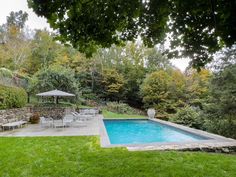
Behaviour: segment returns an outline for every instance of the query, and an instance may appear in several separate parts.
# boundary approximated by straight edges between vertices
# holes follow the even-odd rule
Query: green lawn
[[[121,114],[116,113],[104,110],[103,113],[104,118],[147,118],[147,116],[139,115],[135,115]]]
[[[53,177],[94,177],[98,176],[105,177],[114,177],[118,176],[127,177],[152,177],[156,176],[165,177],[204,177],[236,177],[236,155],[229,155],[195,152],[164,152],[158,151],[136,152],[130,152],[123,148],[100,148],[98,137],[48,137],[12,138],[0,138],[0,176],[7,177],[46,177],[44,176]]]

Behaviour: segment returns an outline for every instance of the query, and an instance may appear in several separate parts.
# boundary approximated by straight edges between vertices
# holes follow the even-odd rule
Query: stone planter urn
[[[155,115],[156,112],[154,108],[149,108],[147,111],[148,116],[150,119],[154,119]]]

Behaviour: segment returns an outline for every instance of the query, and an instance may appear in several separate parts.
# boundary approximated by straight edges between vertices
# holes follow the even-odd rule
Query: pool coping
[[[105,148],[118,147],[125,147],[130,151],[134,151],[155,150],[189,150],[194,151],[201,150],[199,151],[223,152],[221,151],[229,152],[233,149],[235,152],[236,150],[236,140],[211,133],[196,129],[177,124],[170,122],[158,119],[133,118],[129,119],[125,118],[126,119],[110,119],[101,117],[99,121],[101,147]],[[208,138],[210,139],[205,140],[194,141],[182,142],[167,142],[163,143],[159,142],[152,143],[136,144],[111,144],[103,120],[114,120],[112,121],[119,120],[148,120],[152,121],[157,122],[164,125],[179,129],[186,132],[196,135]]]

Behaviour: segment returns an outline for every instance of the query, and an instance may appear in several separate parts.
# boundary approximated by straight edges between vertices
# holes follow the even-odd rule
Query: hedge
[[[0,109],[18,108],[25,106],[27,102],[27,95],[26,91],[22,88],[16,87],[12,87],[0,85]]]

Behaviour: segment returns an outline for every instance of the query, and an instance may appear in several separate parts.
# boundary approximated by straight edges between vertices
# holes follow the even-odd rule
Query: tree
[[[168,73],[162,70],[160,70],[152,73],[145,78],[142,85],[141,86],[141,93],[143,97],[143,102],[144,102],[146,107],[153,107],[153,106],[160,112],[166,112],[169,106],[169,102],[168,104],[170,94],[169,89],[169,87],[171,83],[171,78],[168,74]]]
[[[208,98],[209,94],[209,90],[210,80],[212,75],[210,71],[206,69],[203,69],[199,72],[193,69],[190,69],[187,74],[187,96],[188,103],[195,106],[200,106],[198,107],[202,108],[202,103]]]
[[[43,92],[56,89],[69,92],[74,93],[78,95],[79,90],[79,84],[77,80],[75,79],[74,75],[74,71],[68,68],[67,68],[60,66],[55,65],[47,68],[43,68],[36,73],[35,74],[33,78],[33,80],[31,84],[31,90],[35,92]]]
[[[227,66],[222,70],[216,73],[214,73],[213,77],[210,83],[210,97],[207,101],[204,106],[205,125],[206,129],[215,133],[221,134],[221,135],[229,137],[236,138],[236,64],[232,64],[232,65]]]
[[[185,76],[181,72],[181,71],[171,68],[169,68],[169,69],[165,71],[163,70],[159,70],[152,73],[148,75],[147,76],[144,80],[140,90],[141,90],[141,94],[143,97],[143,101],[146,107],[155,107],[159,112],[176,113],[177,109],[180,107],[184,107],[186,104],[186,80]]]
[[[211,69],[218,72],[224,70],[225,68],[234,64],[236,64],[236,45],[233,45],[233,46],[229,48],[225,48],[215,54],[215,58],[214,59],[212,63],[211,61]]]
[[[148,50],[147,48],[146,55],[146,67],[149,73],[153,72],[157,70],[161,69],[165,70],[171,68],[172,66],[169,59],[168,59],[166,55],[164,55],[159,51],[155,48],[149,48]]]
[[[218,105],[217,107],[221,109],[217,110],[223,114],[236,115],[236,64],[232,64],[234,65],[227,66],[224,70],[219,72],[215,74],[211,82],[211,91],[213,102],[214,104]]]
[[[236,13],[234,9],[236,8],[236,2],[233,0],[224,1],[224,0],[217,1],[213,0],[209,1],[194,0],[184,1],[174,0],[169,2],[173,5],[171,5],[170,22],[170,30],[173,35],[173,39],[171,43],[171,47],[176,53],[181,54],[176,50],[179,50],[178,46],[181,46],[183,50],[180,52],[185,56],[191,56],[193,66],[199,68],[203,66],[207,63],[212,60],[212,54],[217,51],[221,48],[225,46],[229,47],[235,43],[236,37],[236,22],[235,18]],[[174,55],[176,57],[178,56]],[[179,55],[181,57],[183,56]]]
[[[124,80],[123,76],[118,73],[115,69],[104,69],[102,75],[102,82],[101,80],[104,90],[104,94],[105,98],[107,98],[112,101],[118,101],[122,98],[123,94],[124,86]]]
[[[39,70],[43,67],[47,67],[55,61],[55,57],[56,58],[58,54],[58,50],[60,49],[60,45],[55,42],[49,32],[45,30],[37,30],[31,43],[31,55],[27,63],[27,68],[29,73],[33,74]]]
[[[20,11],[16,12],[11,11],[9,16],[7,16],[7,26],[14,26],[19,29],[23,29],[28,18],[28,14],[27,13],[22,11],[21,9]]]
[[[28,17],[28,13],[21,11],[17,12],[11,12],[9,16],[7,16],[7,23],[2,25],[0,28],[0,40],[2,45],[0,47],[0,57],[2,65],[2,66],[6,65],[4,64],[5,62],[9,69],[16,70],[17,70],[23,66],[25,61],[29,57],[30,53],[30,41],[25,35],[23,28]]]
[[[236,4],[234,0],[223,1],[225,0],[217,1],[213,0],[209,1],[195,0],[184,1],[179,0],[163,1],[151,0],[147,1],[133,0],[110,1],[106,0],[97,1],[93,0],[87,1],[85,0],[81,1],[77,0],[73,1],[65,2],[61,0],[48,1],[28,0],[29,6],[40,16],[46,17],[52,28],[59,31],[60,35],[58,37],[62,42],[71,44],[75,47],[79,47],[80,51],[90,55],[96,50],[96,46],[108,47],[112,44],[122,44],[123,41],[132,40],[140,36],[146,45],[151,46],[164,41],[167,32],[172,33],[171,46],[173,50],[172,56],[189,56],[192,60],[193,65],[199,68],[211,60],[213,53],[221,48],[225,45],[230,46],[235,43],[236,35],[236,21],[234,17],[236,16]],[[177,46],[182,47],[182,51],[178,53]]]
[[[183,107],[186,103],[187,93],[186,95],[187,87],[187,81],[186,77],[180,70],[176,69],[169,69],[168,71],[172,81],[169,87],[170,96],[172,101],[173,107]]]

